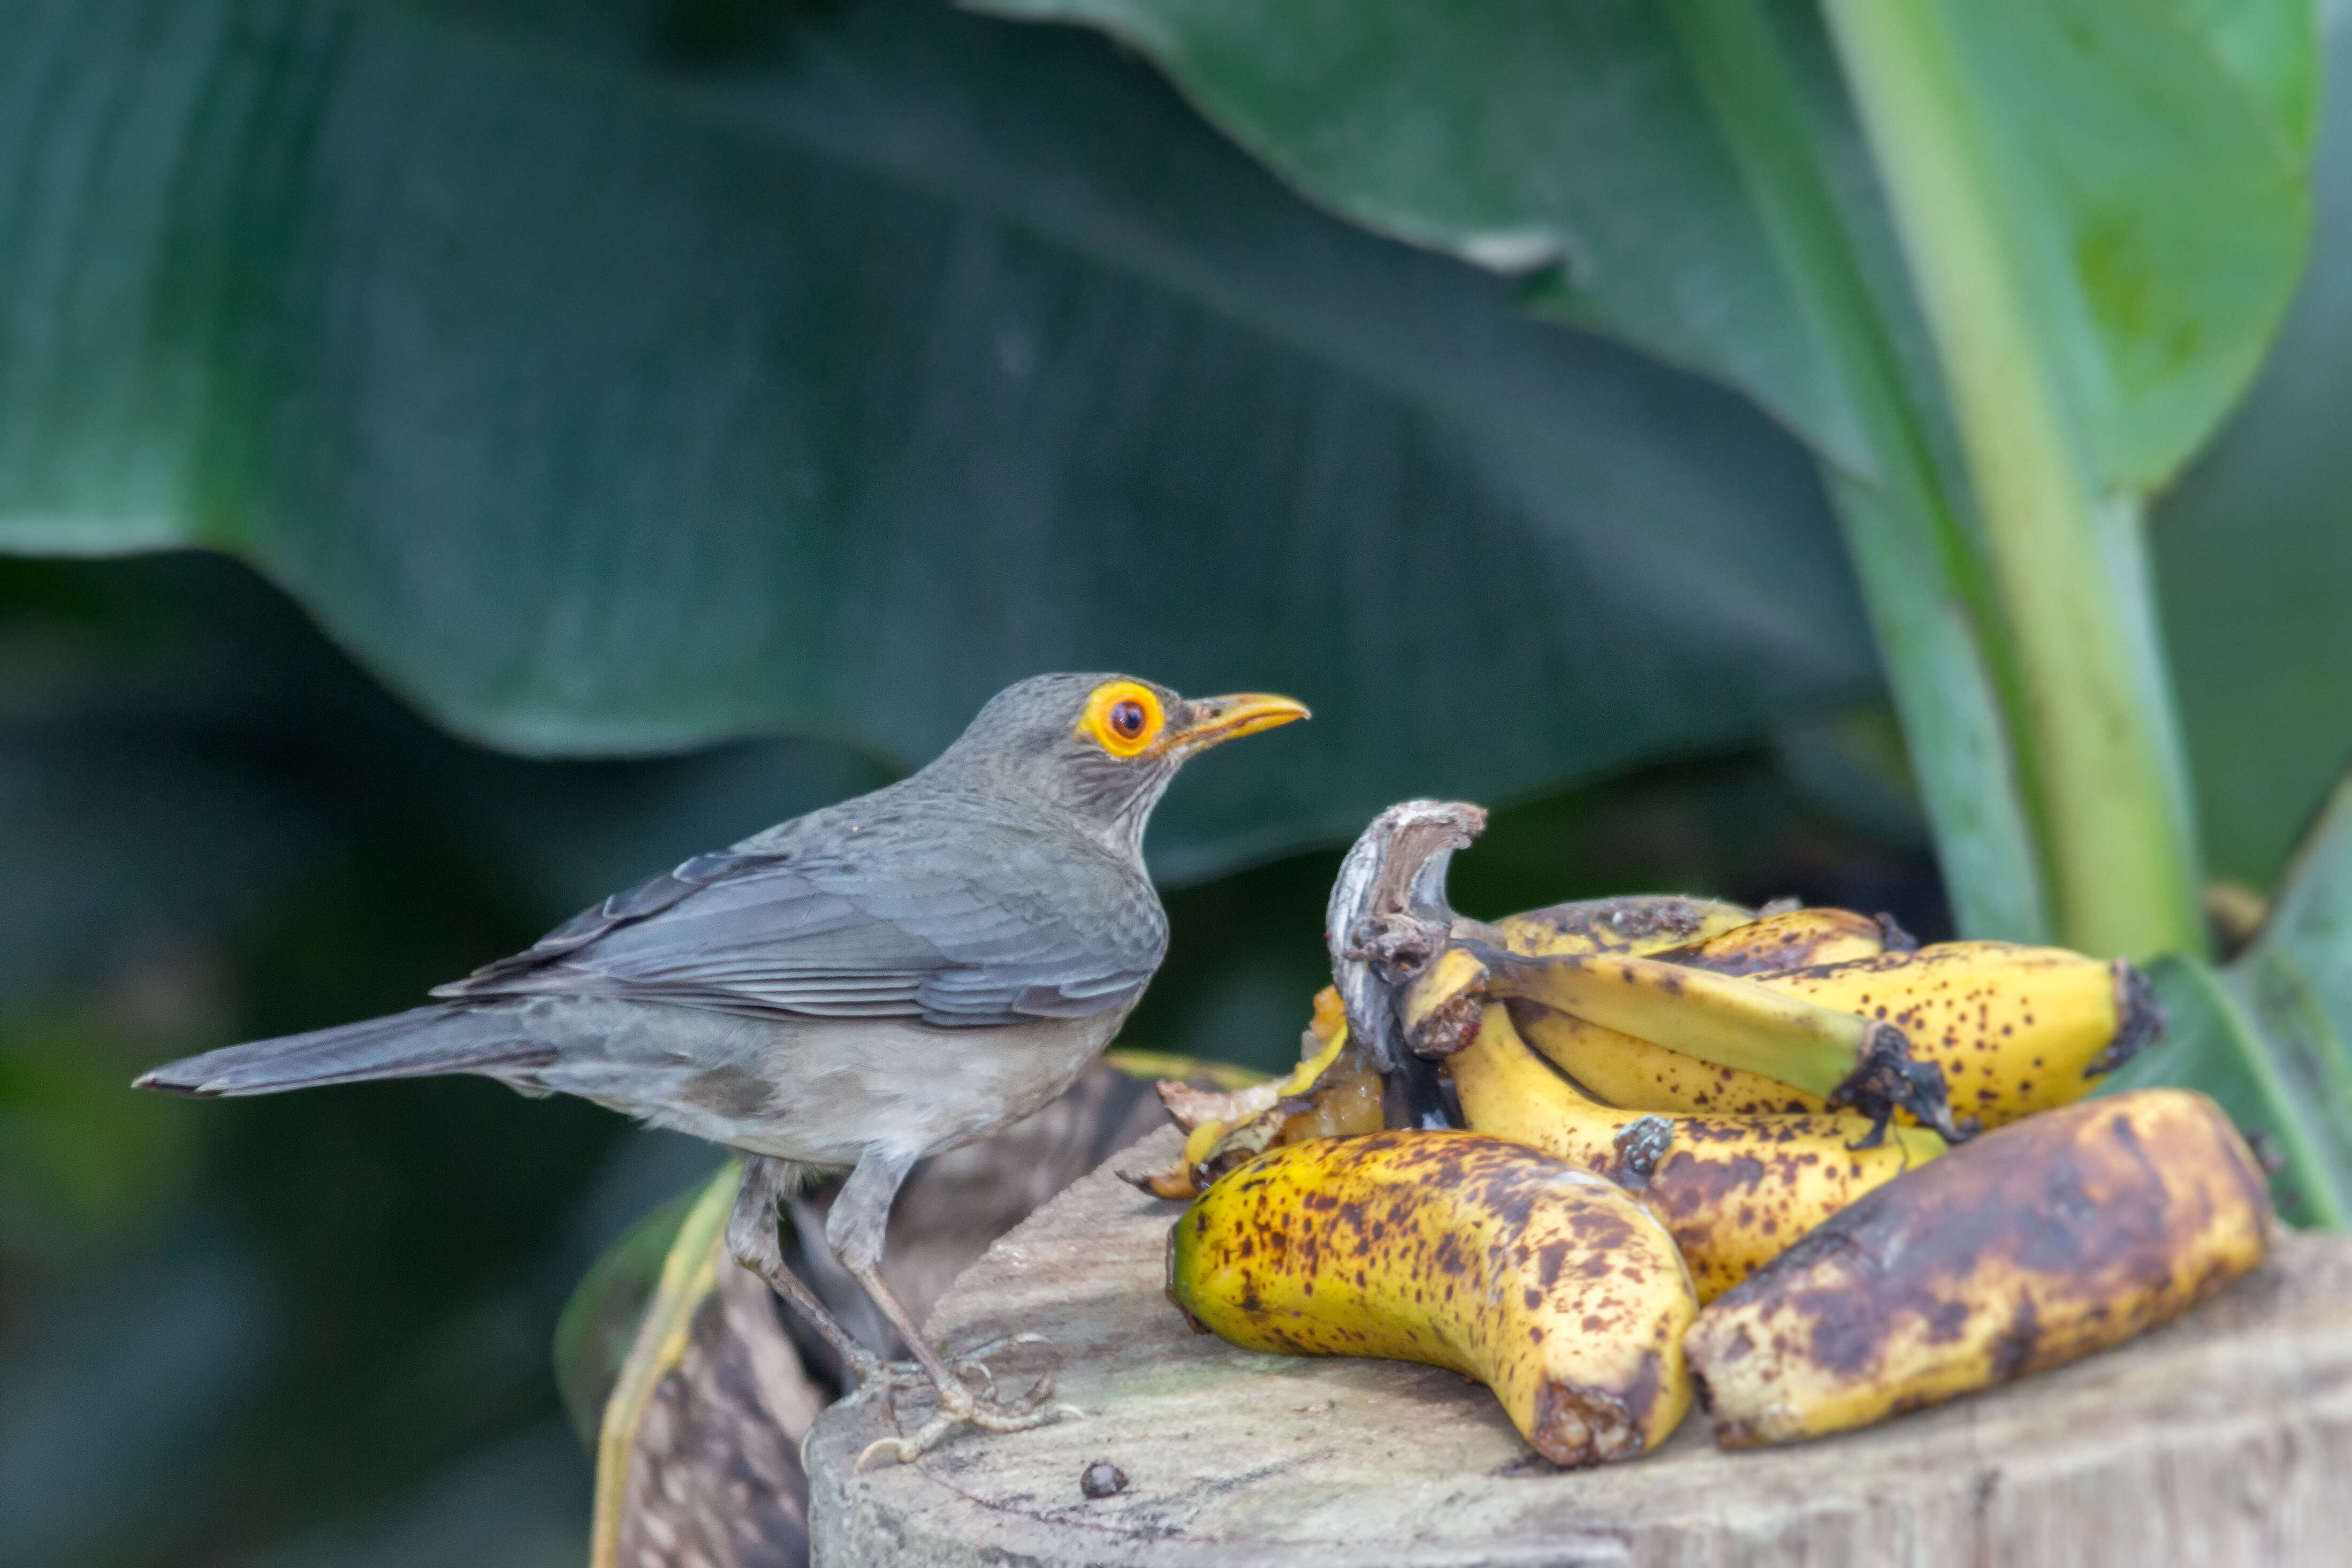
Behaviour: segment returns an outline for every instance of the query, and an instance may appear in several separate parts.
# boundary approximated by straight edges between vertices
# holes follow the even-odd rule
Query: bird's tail
[[[159,1067],[136,1079],[133,1086],[198,1097],[257,1095],[325,1085],[470,1072],[552,1060],[555,1053],[549,1046],[525,1037],[510,1020],[460,1006],[431,1005],[349,1025],[226,1047]]]

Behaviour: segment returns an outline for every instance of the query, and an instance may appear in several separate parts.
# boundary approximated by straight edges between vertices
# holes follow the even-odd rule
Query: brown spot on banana
[[[1477,1133],[1401,1131],[1283,1146],[1235,1170],[1196,1200],[1171,1230],[1168,1293],[1188,1318],[1244,1349],[1286,1353],[1371,1355],[1441,1365],[1486,1383],[1528,1441],[1553,1462],[1572,1467],[1632,1457],[1660,1442],[1682,1416],[1690,1395],[1679,1343],[1697,1308],[1688,1275],[1672,1240],[1652,1216],[1613,1184],[1530,1148]],[[1339,1198],[1319,1212],[1304,1200],[1314,1194]]]
[[[1721,1442],[1734,1447],[1821,1436],[1956,1397],[2105,1349],[2173,1316],[2261,1262],[2276,1227],[2264,1178],[2243,1142],[2211,1100],[2185,1089],[2148,1089],[2050,1111],[1988,1135],[1862,1198],[1700,1315],[1685,1343]]]

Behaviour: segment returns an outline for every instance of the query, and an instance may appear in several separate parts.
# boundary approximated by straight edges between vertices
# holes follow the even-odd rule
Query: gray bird
[[[991,700],[947,751],[906,781],[791,820],[604,900],[521,952],[431,992],[436,1002],[396,1016],[213,1051],[149,1071],[136,1085],[196,1096],[243,1096],[340,1083],[464,1073],[491,1077],[528,1095],[566,1092],[740,1152],[745,1174],[727,1231],[730,1251],[804,1315],[856,1373],[861,1395],[926,1378],[936,1392],[935,1415],[914,1434],[874,1446],[906,1461],[961,1424],[1010,1431],[1050,1421],[1050,1377],[1015,1403],[978,1398],[956,1367],[988,1384],[976,1350],[949,1361],[925,1340],[877,1273],[890,1204],[917,1161],[991,1135],[1055,1100],[1109,1042],[1164,956],[1167,924],[1140,854],[1147,819],[1182,762],[1213,744],[1308,716],[1296,700],[1256,693],[1192,700],[1130,677],[1059,674],[1022,680]],[[811,1168],[851,1170],[824,1227],[828,1245],[911,1347],[916,1363],[885,1363],[846,1332],[782,1262],[776,1210]]]

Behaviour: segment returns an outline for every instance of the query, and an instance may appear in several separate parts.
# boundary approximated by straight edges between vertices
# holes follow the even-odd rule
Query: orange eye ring
[[[1131,680],[1107,681],[1091,693],[1076,731],[1113,756],[1124,759],[1140,755],[1160,738],[1166,723],[1165,710],[1159,697],[1149,688]]]

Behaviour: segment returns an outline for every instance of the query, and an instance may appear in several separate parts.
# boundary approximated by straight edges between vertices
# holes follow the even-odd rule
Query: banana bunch
[[[1196,1324],[1252,1349],[1396,1356],[1453,1367],[1487,1383],[1538,1450],[1572,1464],[1639,1453],[1662,1437],[1682,1408],[1681,1363],[1642,1360],[1677,1310],[1655,1247],[1667,1237],[1679,1291],[1699,1305],[1689,1360],[1727,1447],[1818,1435],[1979,1388],[2126,1339],[2260,1260],[2273,1226],[2261,1174],[2219,1110],[2200,1096],[2159,1090],[2073,1105],[2162,1029],[2162,1014],[2136,970],[2059,950],[1974,941],[1919,946],[1885,917],[1652,896],[1563,904],[1487,923],[1457,917],[1444,902],[1444,864],[1484,824],[1476,808],[1417,801],[1382,814],[1343,863],[1328,917],[1336,988],[1319,995],[1297,1073],[1241,1096],[1162,1096],[1192,1131],[1182,1160],[1153,1189],[1196,1198],[1171,1238],[1170,1292]],[[1549,1278],[1524,1279],[1532,1191],[1562,1192],[1607,1193],[1625,1235],[1607,1251],[1624,1283],[1569,1356],[1559,1329],[1591,1303]],[[1589,1234],[1559,1218],[1548,1246]]]
[[[1168,1294],[1196,1328],[1245,1349],[1288,1353],[1374,1356],[1444,1366],[1486,1384],[1530,1446],[1559,1465],[1576,1467],[1633,1457],[1657,1445],[1678,1423],[1692,1397],[1681,1342],[1697,1310],[1689,1277],[1672,1240],[1643,1208],[1610,1182],[1507,1140],[1464,1132],[1389,1131],[1351,1138],[1323,1138],[1272,1149],[1229,1172],[1195,1200],[1171,1231]]]

